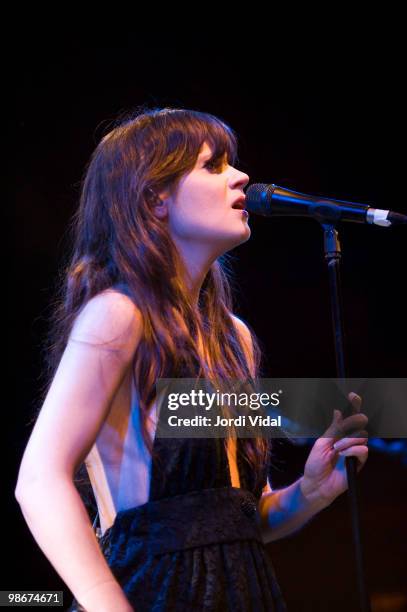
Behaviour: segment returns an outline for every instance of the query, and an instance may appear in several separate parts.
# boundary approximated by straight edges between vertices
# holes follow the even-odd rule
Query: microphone
[[[340,221],[373,224],[385,227],[393,225],[407,223],[407,215],[396,213],[391,211],[374,208],[369,205],[304,194],[273,184],[252,184],[247,188],[245,206],[248,211],[265,216],[290,216],[311,217],[322,223],[330,223]]]

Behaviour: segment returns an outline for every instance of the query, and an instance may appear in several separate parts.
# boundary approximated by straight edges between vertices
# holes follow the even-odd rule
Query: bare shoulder
[[[87,302],[76,317],[64,351],[26,448],[20,468],[19,485],[51,477],[51,473],[72,475],[90,451],[109,412],[113,401],[126,376],[142,332],[141,314],[129,297],[110,289],[99,293]]]
[[[247,323],[243,321],[243,320],[233,313],[230,314],[240,336],[245,343],[250,347],[252,347],[252,339],[251,332]]]
[[[143,320],[141,311],[128,296],[115,289],[109,288],[90,299],[84,306],[74,321],[69,340],[84,342],[117,350],[131,348],[138,342],[141,336],[143,327]]]

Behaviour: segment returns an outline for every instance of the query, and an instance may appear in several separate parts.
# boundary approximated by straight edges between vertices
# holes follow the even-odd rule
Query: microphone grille
[[[267,216],[270,215],[270,203],[276,186],[273,184],[257,184],[257,183],[249,186],[246,192],[246,208],[251,212],[258,214]]]

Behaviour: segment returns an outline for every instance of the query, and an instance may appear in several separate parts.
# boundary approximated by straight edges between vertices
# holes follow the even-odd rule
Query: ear
[[[157,194],[157,193],[152,192],[155,196],[154,200],[152,204],[154,213],[158,218],[162,219],[166,217],[168,213],[168,203],[169,193],[166,191],[164,191]]]
[[[166,200],[162,200],[160,201],[156,201],[158,202],[153,205],[153,211],[156,216],[160,219],[165,219],[168,213],[168,205]]]

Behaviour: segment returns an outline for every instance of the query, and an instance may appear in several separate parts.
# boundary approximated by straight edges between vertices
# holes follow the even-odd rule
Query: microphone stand
[[[332,322],[334,337],[337,378],[343,379],[346,377],[345,360],[341,286],[340,275],[341,247],[338,234],[334,222],[320,222],[324,230],[324,253],[328,268],[329,286],[331,304]],[[365,582],[358,506],[356,477],[357,457],[345,457],[345,462],[348,484],[348,494],[353,536],[360,607],[361,612],[371,612],[370,601]]]

